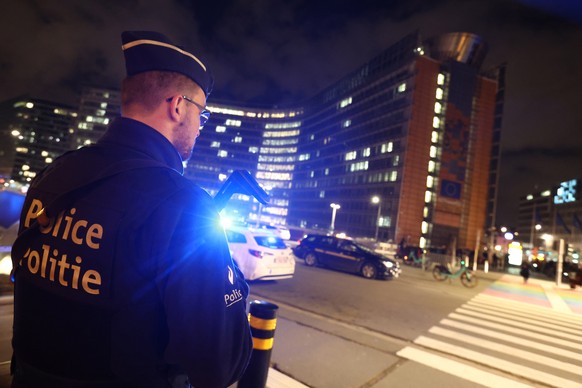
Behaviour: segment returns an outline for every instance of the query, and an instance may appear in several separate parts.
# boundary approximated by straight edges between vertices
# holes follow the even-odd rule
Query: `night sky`
[[[582,0],[456,0],[358,1],[274,0],[189,1],[183,0],[4,0],[0,19],[0,101],[25,94],[76,106],[79,88],[84,84],[117,87],[125,72],[119,34],[124,30],[158,30],[206,59],[216,77],[215,90],[209,99],[266,105],[283,105],[310,97],[362,65],[407,34],[418,29],[425,38],[447,32],[465,31],[481,35],[489,46],[485,70],[507,61],[507,84],[503,126],[501,190],[499,198],[498,224],[515,225],[518,198],[531,192],[548,188],[559,181],[582,176]]]

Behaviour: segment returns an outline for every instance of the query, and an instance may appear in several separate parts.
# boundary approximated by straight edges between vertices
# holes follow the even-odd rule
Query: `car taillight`
[[[263,253],[262,252],[257,250],[250,249],[248,250],[251,255],[258,258],[262,258],[263,257]]]

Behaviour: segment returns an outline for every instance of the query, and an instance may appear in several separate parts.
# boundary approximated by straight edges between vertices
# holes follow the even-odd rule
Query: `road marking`
[[[478,384],[493,388],[503,387],[522,388],[531,387],[531,385],[523,384],[514,380],[497,375],[457,361],[453,360],[422,350],[407,346],[399,351],[396,355],[441,371]]]
[[[494,322],[501,323],[508,326],[519,327],[524,327],[524,323],[528,325],[528,331],[537,332],[543,335],[547,335],[548,330],[552,330],[552,335],[573,341],[582,342],[582,335],[582,331],[571,330],[567,328],[559,327],[557,325],[538,321],[533,319],[522,318],[512,314],[510,315],[506,312],[502,314],[491,311],[486,312],[481,309],[477,309],[470,306],[464,306],[455,310],[457,313]],[[580,345],[582,348],[582,343]]]
[[[428,330],[430,333],[455,340],[470,344],[497,352],[526,360],[530,362],[537,363],[557,369],[582,376],[582,367],[574,364],[560,361],[553,358],[527,351],[522,350],[513,346],[508,346],[497,342],[485,340],[450,330],[438,327],[434,327]]]
[[[541,287],[544,289],[546,296],[550,302],[553,309],[561,312],[565,312],[572,313],[571,309],[567,304],[554,290],[553,285],[548,284],[544,283],[541,283]]]
[[[505,360],[461,347],[426,337],[420,336],[414,342],[419,345],[439,351],[444,352],[497,369],[528,379],[537,381],[557,387],[564,388],[581,388],[582,384],[531,368]],[[482,385],[486,380],[476,381]],[[511,384],[506,385],[496,385],[499,386],[516,386]]]
[[[529,318],[533,315],[543,321],[554,323],[558,321],[567,326],[574,328],[580,328],[582,324],[582,317],[580,314],[559,312],[551,309],[528,304],[524,302],[517,302],[497,297],[493,297],[481,294],[472,299],[466,304],[470,305],[485,306],[490,309],[505,312],[507,308],[520,310],[515,313]]]
[[[521,338],[518,338],[511,335],[507,335],[496,331],[484,329],[447,319],[443,319],[440,323],[444,325],[450,326],[470,332],[508,342],[543,351],[565,357],[571,358],[578,361],[582,356],[580,353],[558,348],[553,346],[547,345]]]
[[[575,331],[582,333],[582,319],[577,315],[571,314],[565,317],[563,315],[552,310],[547,309],[542,312],[532,311],[519,305],[507,305],[499,303],[483,303],[483,301],[477,300],[472,300],[461,306],[464,308],[478,309],[479,311],[483,311],[488,314],[493,312],[499,315],[506,316],[510,312],[513,316],[517,316],[528,319],[534,319],[538,322],[542,322],[553,325],[559,324],[564,327],[568,327]]]

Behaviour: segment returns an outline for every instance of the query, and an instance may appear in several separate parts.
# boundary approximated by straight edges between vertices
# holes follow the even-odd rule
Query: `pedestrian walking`
[[[526,285],[530,276],[530,267],[528,262],[527,261],[523,261],[520,268],[520,274],[523,278],[523,283]]]

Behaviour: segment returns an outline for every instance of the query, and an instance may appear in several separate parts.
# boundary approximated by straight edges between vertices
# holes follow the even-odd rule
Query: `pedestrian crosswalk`
[[[575,387],[582,388],[582,315],[490,295],[484,292],[467,302],[413,341],[413,345],[407,346],[396,353],[401,357],[411,360],[478,384],[490,387],[526,387],[530,386]]]

